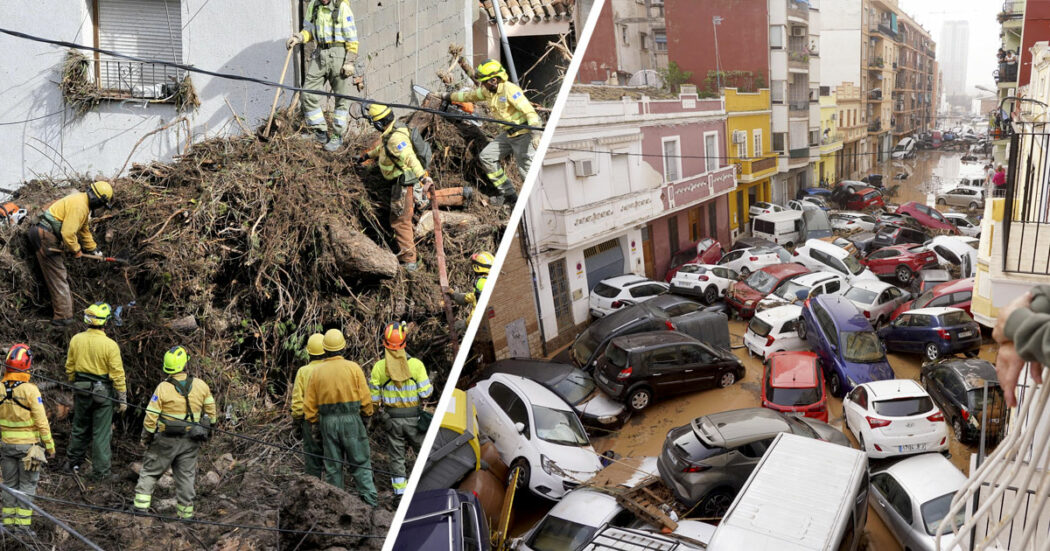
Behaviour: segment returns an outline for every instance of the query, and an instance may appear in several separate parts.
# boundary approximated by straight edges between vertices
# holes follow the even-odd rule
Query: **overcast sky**
[[[967,94],[975,95],[983,93],[973,87],[978,84],[995,90],[995,84],[992,74],[997,68],[996,52],[1000,46],[999,32],[1000,26],[996,19],[996,14],[1002,9],[1002,2],[997,0],[899,0],[899,6],[927,29],[938,46],[938,57],[941,51],[941,34],[943,22],[951,20],[969,20],[969,47],[967,75]]]

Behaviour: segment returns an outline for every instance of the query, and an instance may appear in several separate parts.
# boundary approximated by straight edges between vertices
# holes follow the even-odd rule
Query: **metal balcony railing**
[[[1007,63],[999,63],[999,68],[995,75],[997,83],[1004,82],[1016,82],[1017,78],[1017,63]]]
[[[1050,135],[1043,124],[1036,129],[1011,135],[1010,142],[1003,222],[1003,272],[1043,275],[1050,275],[1050,216],[1050,164],[1045,147]]]
[[[794,99],[789,102],[789,111],[803,111],[808,113],[809,109],[809,101],[806,99]]]
[[[810,150],[808,146],[804,147],[792,149],[789,150],[789,156],[791,159],[806,158],[810,157]]]
[[[1025,9],[1026,1],[1024,0],[1008,0],[1003,3],[1002,11],[1000,15],[1001,19],[1014,19],[1023,17]]]
[[[876,121],[869,123],[867,127],[868,132],[879,132],[881,129],[881,121],[876,120]]]
[[[113,99],[168,99],[174,96],[184,75],[181,70],[163,65],[131,61],[103,59],[95,62],[97,72],[96,84],[104,95]]]

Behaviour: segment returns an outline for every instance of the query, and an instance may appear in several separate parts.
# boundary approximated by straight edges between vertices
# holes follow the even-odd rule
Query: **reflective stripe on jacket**
[[[308,364],[299,368],[296,374],[293,385],[292,393],[291,412],[293,419],[302,419],[304,415],[303,404],[306,386],[308,385],[312,373],[316,367],[323,360],[313,360]]]
[[[54,450],[55,446],[39,389],[36,385],[29,382],[29,373],[8,373],[3,378],[3,382],[22,382],[11,392],[11,399],[5,399],[0,405],[0,441],[6,444],[35,444],[42,441],[47,450]],[[6,392],[6,388],[0,388],[0,391]]]
[[[186,419],[186,398],[181,395],[176,387],[168,381],[164,381],[159,384],[151,397],[143,424],[146,431],[151,432],[164,431],[165,419]],[[207,414],[213,421],[217,415],[215,401],[207,384],[194,376],[188,398],[194,421],[199,423],[202,412]],[[171,376],[171,378],[181,383],[186,380],[187,375],[184,371]]]
[[[418,179],[422,179],[427,173],[420,162],[412,145],[410,128],[396,121],[382,136],[378,145],[365,154],[371,158],[376,158],[382,175],[387,180],[395,180],[407,171],[414,175]]]
[[[327,5],[319,4],[317,0],[311,0],[306,9],[306,17],[301,34],[305,43],[313,39],[321,43],[344,43],[347,51],[356,53],[359,46],[355,19],[348,0],[335,0]],[[333,6],[337,12],[333,17]],[[313,19],[316,12],[316,20]]]
[[[372,402],[390,407],[398,408],[413,407],[420,405],[421,400],[432,395],[433,389],[424,365],[418,358],[408,358],[408,365],[410,376],[410,380],[399,383],[392,381],[386,373],[386,360],[382,359],[375,363],[371,372],[371,379],[369,385]]]
[[[525,96],[521,88],[513,83],[504,81],[500,83],[495,93],[491,93],[483,86],[467,91],[451,93],[451,102],[485,102],[491,117],[517,124],[525,124],[529,126],[541,126],[541,120],[532,105]],[[523,134],[530,130],[515,128],[508,128],[507,133],[512,136]]]
[[[339,357],[332,357],[324,360],[317,365],[310,377],[304,397],[304,417],[313,424],[319,421],[320,410],[335,411],[342,410],[351,411],[359,404],[361,412],[366,416],[372,415],[373,409],[367,382],[359,365]],[[348,407],[330,407],[344,405]]]
[[[70,341],[66,364],[66,373],[68,381],[73,381],[76,373],[84,373],[100,377],[107,377],[111,380],[114,390],[121,392],[126,392],[125,373],[123,367],[119,346],[100,329],[90,328],[75,335]]]
[[[68,251],[75,252],[80,251],[83,244],[83,249],[90,251],[96,249],[97,245],[89,228],[90,212],[88,195],[85,191],[71,194],[56,201],[48,207],[47,212],[61,223],[61,240]]]

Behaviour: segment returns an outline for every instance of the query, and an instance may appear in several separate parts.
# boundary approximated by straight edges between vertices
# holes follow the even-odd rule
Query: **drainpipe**
[[[503,51],[507,59],[507,67],[511,81],[516,84],[519,84],[515,66],[509,44],[504,27],[501,11],[501,0],[492,0],[497,27],[499,33]]]

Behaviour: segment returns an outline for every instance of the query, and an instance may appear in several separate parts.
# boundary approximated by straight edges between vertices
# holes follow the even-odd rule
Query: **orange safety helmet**
[[[19,343],[12,346],[6,356],[5,364],[10,370],[22,372],[27,371],[32,367],[32,352],[27,344]]]
[[[389,323],[384,330],[384,347],[390,350],[400,350],[404,349],[407,343],[407,324],[403,321]]]

